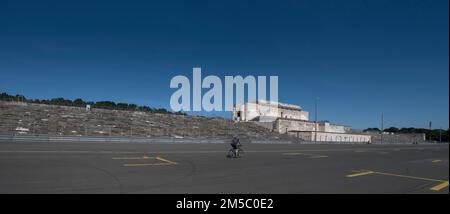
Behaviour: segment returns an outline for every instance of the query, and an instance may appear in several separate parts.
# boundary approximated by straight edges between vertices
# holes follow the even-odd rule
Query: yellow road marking
[[[325,158],[329,156],[324,155],[316,155],[314,156],[309,157],[312,158]]]
[[[375,172],[371,171],[364,171],[366,172],[362,172],[354,174],[347,175],[346,177],[353,177],[362,176],[370,174],[372,174]]]
[[[434,160],[431,162],[435,163],[442,162],[442,160]]]
[[[157,156],[156,159],[167,163],[175,165],[175,164],[179,164],[176,162],[174,162],[163,158],[159,156]]]
[[[144,166],[156,166],[167,165],[171,165],[173,164],[165,163],[144,163],[146,164],[142,163],[144,164],[124,164],[124,166],[129,167]]]
[[[152,157],[144,156],[142,157],[114,157],[111,159],[116,160],[135,160],[150,159],[155,159],[155,157]]]
[[[373,171],[373,173],[382,175],[398,177],[414,179],[419,180],[431,181],[438,182],[445,182],[447,181],[437,179],[427,178],[414,176],[402,175],[390,173],[380,172]]]
[[[428,178],[421,177],[415,176],[402,175],[398,174],[389,173],[374,171],[362,171],[362,172],[354,174],[348,175],[345,177],[353,177],[366,175],[371,174],[377,174],[381,175],[399,177],[412,179],[430,181],[434,182],[438,182],[441,184],[432,187],[430,190],[437,191],[438,191],[448,186],[449,186],[449,182],[444,180]]]
[[[323,155],[314,154],[298,153],[283,153],[283,155],[290,155],[292,156],[297,155],[301,155],[308,156],[308,158],[324,158],[329,156]]]
[[[128,164],[124,164],[124,166],[146,166],[165,165],[174,165],[178,164],[178,163],[168,160],[159,156],[153,157],[145,156],[141,156],[143,157],[114,157],[111,159],[116,160],[144,160],[155,159],[160,161],[164,163],[146,163]]]
[[[447,180],[446,182],[442,182],[442,183],[431,188],[430,189],[430,190],[437,191],[438,191],[444,188],[449,186],[449,182]]]
[[[307,154],[301,153],[283,153],[283,155],[305,155]]]

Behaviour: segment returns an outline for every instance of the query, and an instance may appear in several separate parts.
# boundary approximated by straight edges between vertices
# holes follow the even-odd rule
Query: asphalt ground
[[[244,144],[245,153],[243,157],[233,159],[225,158],[230,145],[224,144],[160,144],[138,143],[72,142],[0,142],[0,193],[126,193],[130,194],[151,193],[184,193],[188,194],[205,193],[296,193],[300,194],[317,193],[405,193],[448,194],[449,166],[449,144],[389,145],[329,145],[271,144]]]

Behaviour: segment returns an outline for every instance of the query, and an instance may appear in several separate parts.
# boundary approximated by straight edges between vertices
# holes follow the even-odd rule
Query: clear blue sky
[[[204,75],[279,75],[279,101],[301,105],[304,109],[313,113],[315,97],[319,97],[319,119],[352,126],[358,128],[379,127],[381,111],[385,116],[385,126],[410,127],[426,127],[431,120],[435,128],[449,126],[449,22],[448,0],[372,0],[244,1],[240,0],[214,1],[37,1],[3,0],[0,5],[0,90],[13,94],[20,93],[32,98],[47,98],[62,97],[74,99],[79,97],[91,101],[108,100],[169,108],[169,99],[174,90],[169,89],[170,78],[179,74],[191,76],[192,67],[202,67]],[[208,115],[230,116],[228,113],[208,113]]]

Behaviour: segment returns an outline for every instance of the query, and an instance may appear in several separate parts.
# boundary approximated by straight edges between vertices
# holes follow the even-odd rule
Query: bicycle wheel
[[[243,157],[245,154],[244,150],[240,149],[238,151],[238,157]]]
[[[225,157],[229,158],[232,158],[234,156],[234,152],[231,148],[228,152],[227,156]]]

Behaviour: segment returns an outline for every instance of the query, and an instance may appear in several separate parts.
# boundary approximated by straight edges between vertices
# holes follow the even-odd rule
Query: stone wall
[[[345,126],[341,125],[333,124],[326,122],[320,124],[318,130],[324,132],[342,133],[346,133],[350,131],[350,127]]]
[[[303,120],[309,120],[309,113],[300,109],[300,107],[294,108],[290,108],[282,106],[271,105],[266,103],[247,103],[233,110],[235,111],[232,112],[233,120],[237,120],[238,111],[240,115],[240,121],[251,121],[256,119],[261,116],[274,118],[283,118]]]
[[[251,122],[267,129],[271,131],[274,131],[274,122],[253,122],[253,121]]]
[[[406,134],[383,134],[381,137],[381,134],[377,133],[369,133],[372,137],[372,142],[377,143],[418,143],[425,142],[425,134],[421,133],[415,134],[416,133]]]
[[[275,122],[275,130],[279,132],[280,133],[287,133],[291,131],[315,131],[314,127],[315,123],[313,122],[308,121],[304,121],[285,119],[277,119]]]
[[[308,120],[309,118],[309,113],[305,111],[300,111],[296,110],[286,109],[280,108],[279,111],[279,117],[282,118],[292,119],[303,120]]]
[[[291,131],[315,131],[315,122],[313,121],[294,120],[290,119],[280,118],[275,121],[275,130],[281,133],[285,133]],[[351,128],[347,126],[332,124],[325,122],[327,123],[318,123],[317,126],[317,131],[321,132],[340,133],[347,133],[351,131]]]
[[[161,136],[176,137],[194,137],[223,138],[228,139],[237,134],[240,138],[259,139],[281,139],[288,138],[288,136],[279,134],[255,124],[251,123],[237,123],[233,121],[222,118],[216,118],[196,116],[189,116],[151,113],[134,111],[120,111],[114,110],[94,109],[88,111],[84,108],[37,104],[6,102],[0,100],[0,134],[13,135],[48,135],[71,136],[122,136],[145,137],[157,137]]]
[[[290,132],[289,135],[299,138],[306,141],[330,142],[340,142],[361,143],[366,143],[371,142],[371,136],[369,135],[360,134],[338,133],[321,132],[317,132],[317,141],[316,138],[316,133],[314,132]]]

